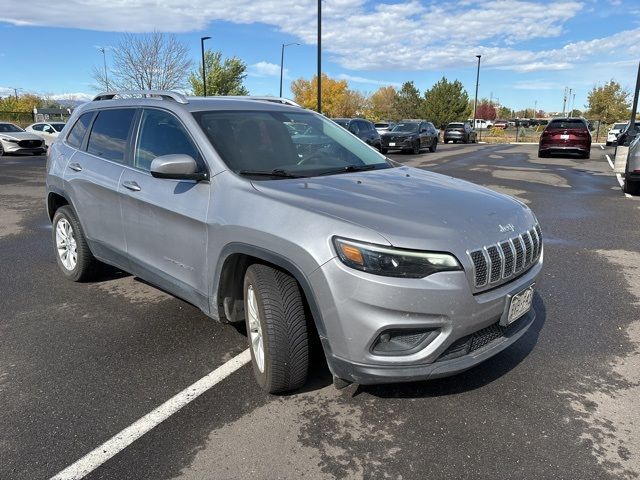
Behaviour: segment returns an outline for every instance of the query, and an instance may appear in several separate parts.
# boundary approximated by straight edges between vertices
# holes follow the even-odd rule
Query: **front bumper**
[[[531,311],[481,348],[449,360],[443,359],[454,343],[479,331],[496,325],[504,313],[508,296],[517,293],[534,283],[542,265],[541,259],[525,273],[509,283],[474,295],[471,290],[468,278],[463,271],[438,273],[422,279],[406,279],[376,276],[348,268],[337,259],[333,259],[314,272],[311,277],[313,288],[323,316],[326,336],[323,340],[330,370],[338,377],[362,384],[408,381],[448,376],[470,368],[511,345],[528,329],[535,319],[535,313]],[[418,350],[406,354],[384,355],[374,353],[373,348],[382,333],[391,329],[434,329],[438,335]]]
[[[43,141],[43,145],[39,147],[28,148],[26,147],[22,147],[18,144],[13,142],[1,141],[3,148],[4,152],[8,154],[22,154],[26,155],[41,154],[46,152],[46,148]]]
[[[408,138],[404,138],[402,139],[393,141],[387,140],[381,140],[381,147],[389,149],[408,149],[412,148],[416,140]],[[395,145],[391,145],[392,142]]]

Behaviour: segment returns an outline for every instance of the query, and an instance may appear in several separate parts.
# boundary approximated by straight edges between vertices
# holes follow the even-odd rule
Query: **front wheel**
[[[308,369],[309,353],[306,316],[299,285],[293,277],[281,271],[262,264],[254,264],[247,269],[244,280],[244,295],[246,326],[250,347],[254,375],[261,388],[270,393],[279,393],[299,388],[305,383]]]
[[[420,140],[416,141],[413,147],[412,152],[414,155],[418,155],[419,154],[421,149],[420,146]]]
[[[380,149],[380,153],[385,154],[389,153],[388,152],[388,149],[384,147],[381,147]]]
[[[434,152],[436,151],[438,142],[437,138],[434,138],[429,148],[429,151],[433,153]]]
[[[62,206],[56,212],[53,219],[53,239],[56,257],[56,260],[64,276],[68,279],[76,282],[88,280],[95,277],[99,270],[100,264],[94,257],[91,252],[88,245],[81,226],[74,212],[70,206]]]

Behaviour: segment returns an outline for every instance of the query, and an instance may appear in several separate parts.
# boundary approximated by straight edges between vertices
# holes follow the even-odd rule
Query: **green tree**
[[[497,119],[502,119],[502,120],[506,119],[511,118],[512,114],[512,110],[509,108],[505,106],[500,106],[497,112]]]
[[[248,91],[243,82],[247,75],[246,73],[247,66],[243,61],[236,57],[222,59],[222,54],[218,51],[214,52],[210,50],[206,50],[205,55],[207,95],[248,95]],[[191,85],[194,95],[201,97],[204,93],[202,77],[202,65],[198,69],[192,72],[189,76],[188,80]]]
[[[424,93],[424,105],[422,111],[425,118],[433,122],[436,127],[444,128],[449,122],[465,120],[468,116],[469,97],[462,84],[457,80],[450,82],[444,77]]]
[[[396,114],[399,119],[419,118],[422,110],[422,99],[419,91],[414,84],[412,80],[404,83],[395,96],[394,107]]]
[[[630,93],[614,80],[613,79],[601,86],[594,86],[588,95],[588,110],[587,114],[590,118],[603,120],[604,122],[610,124],[622,120],[627,120],[630,115]]]

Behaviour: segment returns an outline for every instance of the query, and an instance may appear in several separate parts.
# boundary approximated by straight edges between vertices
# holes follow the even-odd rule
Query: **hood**
[[[0,132],[0,138],[5,138],[17,140],[19,141],[24,140],[44,140],[41,136],[31,133],[27,132]]]
[[[338,218],[373,230],[394,246],[415,249],[426,249],[452,252],[461,256],[468,250],[507,239],[532,228],[535,223],[535,216],[527,207],[510,197],[465,181],[410,167],[393,168],[303,179],[264,181],[253,181],[256,190],[274,199]],[[515,233],[510,231],[501,233],[501,226],[513,225]]]

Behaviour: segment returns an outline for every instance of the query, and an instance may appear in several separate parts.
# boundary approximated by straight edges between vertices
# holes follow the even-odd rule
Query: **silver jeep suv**
[[[396,164],[333,122],[285,101],[244,98],[186,98],[170,91],[106,93],[77,109],[50,151],[47,164],[47,204],[57,261],[65,278],[83,281],[100,272],[101,261],[131,273],[197,306],[211,318],[226,322],[245,321],[255,377],[262,388],[272,393],[295,389],[304,384],[310,360],[310,341],[317,333],[336,385],[407,381],[442,377],[466,370],[514,343],[534,322],[533,285],[542,267],[542,234],[532,210],[512,198],[454,178]]]

